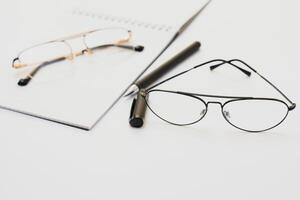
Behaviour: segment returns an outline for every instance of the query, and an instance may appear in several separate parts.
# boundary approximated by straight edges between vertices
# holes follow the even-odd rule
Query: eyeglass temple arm
[[[180,73],[170,77],[154,85],[147,90],[149,90],[154,88],[166,82],[184,74],[190,71],[195,69],[212,63],[218,62],[220,63],[211,66],[210,69],[213,70],[218,67],[227,63],[236,68],[245,74],[250,77],[251,76],[251,72],[235,65],[225,60],[221,59],[213,59],[215,60],[208,61],[199,65],[196,66],[188,70],[184,71]]]
[[[262,78],[265,81],[271,86],[285,98],[291,105],[290,107],[289,105],[289,110],[291,110],[295,109],[296,105],[296,103],[292,102],[282,91],[266,78],[259,73],[253,68],[243,61],[238,59],[233,59],[226,62],[227,63],[233,65],[242,71],[244,71],[245,70],[233,64],[232,62],[237,62],[241,63],[247,67],[252,71]],[[209,67],[212,69],[210,70],[212,70],[224,64],[219,64],[217,65]]]
[[[186,73],[200,67],[207,65],[211,63],[218,62],[222,62],[218,64],[223,64],[227,62],[226,60],[220,59],[216,59],[214,60],[208,61],[199,65],[196,66],[187,70],[172,76],[162,81],[161,81],[154,85],[148,88],[147,91],[148,91],[164,83],[169,81]]]
[[[251,76],[251,72],[240,67],[232,63],[230,62],[232,61],[223,61],[225,62],[214,65],[210,66],[210,70],[212,70],[212,71],[222,65],[227,64],[228,64],[234,67],[249,77]]]
[[[210,61],[209,61],[196,66],[188,70],[184,71],[180,73],[170,77],[154,85],[150,88],[148,90],[152,89],[168,81],[184,74],[190,71],[195,69],[212,63],[218,62],[220,62],[216,64],[211,66],[210,69],[213,70],[220,66],[225,64],[229,64],[234,67],[236,68],[245,74],[250,77],[251,76],[251,72],[240,67],[231,63],[228,61],[221,59],[215,59]]]
[[[116,44],[107,44],[105,45],[101,45],[88,49],[91,50],[99,50],[103,48],[112,47],[117,47],[131,50],[139,52],[142,52],[144,50],[144,46],[139,45],[137,46],[128,45]]]
[[[49,65],[59,62],[63,61],[67,59],[67,57],[58,57],[60,58],[52,59],[54,60],[44,62],[39,65],[35,68],[24,78],[19,80],[18,85],[21,86],[26,86],[36,74],[37,72],[38,74],[39,70],[48,65]]]
[[[265,77],[258,72],[253,68],[248,65],[248,64],[241,60],[237,59],[233,59],[232,61],[231,59],[231,62],[235,62],[233,61],[239,62],[245,65],[246,66],[258,75],[271,86],[285,98],[291,105],[290,107],[289,105],[289,110],[292,110],[296,108],[296,103],[295,103],[288,98],[283,92],[270,81]]]

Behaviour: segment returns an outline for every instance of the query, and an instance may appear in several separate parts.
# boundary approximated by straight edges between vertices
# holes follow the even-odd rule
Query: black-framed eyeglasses
[[[17,69],[25,67],[35,67],[25,78],[19,80],[18,85],[21,86],[26,86],[41,69],[52,64],[67,60],[72,60],[78,56],[87,55],[92,55],[96,51],[108,48],[109,47],[116,47],[135,51],[139,52],[143,51],[144,47],[139,45],[138,46],[126,45],[131,40],[132,36],[132,32],[126,29],[118,27],[111,28],[107,28],[97,29],[80,33],[62,38],[39,44],[28,48],[22,51],[14,58],[12,63],[12,67]],[[76,52],[73,51],[72,46],[67,42],[70,40],[76,39],[80,37],[85,48],[83,50]]]
[[[159,118],[168,123],[179,126],[185,126],[195,124],[204,118],[208,110],[208,105],[212,104],[216,104],[220,105],[222,114],[226,121],[234,127],[247,132],[261,132],[269,130],[276,127],[285,120],[289,112],[295,109],[296,104],[292,101],[272,83],[243,61],[238,59],[228,60],[216,59],[201,64],[173,76],[156,84],[150,88],[146,89],[142,95],[144,98],[149,109]],[[158,86],[170,80],[203,66],[210,66],[211,71],[225,64],[228,64],[234,67],[250,77],[253,71],[254,72],[281,94],[286,102],[282,100],[274,98],[235,96],[227,96],[190,93],[182,91],[175,91],[155,89]],[[249,70],[244,69],[241,66],[248,68]],[[212,100],[204,100],[207,98]]]

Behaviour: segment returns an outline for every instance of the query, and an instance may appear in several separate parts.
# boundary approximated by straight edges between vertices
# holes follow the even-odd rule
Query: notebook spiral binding
[[[72,13],[74,15],[88,17],[101,20],[108,21],[125,25],[129,25],[139,27],[155,30],[168,32],[174,27],[165,25],[149,23],[137,20],[109,15],[97,13],[93,13],[93,12],[75,9],[74,9]]]

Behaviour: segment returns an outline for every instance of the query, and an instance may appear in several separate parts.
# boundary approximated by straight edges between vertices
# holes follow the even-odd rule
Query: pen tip
[[[134,84],[135,85],[131,85],[126,92],[124,96],[124,97],[128,97],[133,95],[137,93],[139,90],[138,86]]]

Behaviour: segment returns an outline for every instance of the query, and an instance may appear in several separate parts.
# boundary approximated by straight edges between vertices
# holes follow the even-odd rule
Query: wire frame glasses
[[[158,117],[164,121],[174,125],[183,126],[195,124],[203,119],[207,113],[210,104],[218,104],[221,108],[221,113],[225,120],[234,127],[247,132],[260,132],[269,130],[276,127],[285,120],[289,112],[293,110],[297,105],[291,101],[276,87],[264,77],[243,61],[235,59],[230,61],[220,60],[214,60],[199,65],[191,69],[178,74],[167,79],[144,91],[143,96],[149,109]],[[210,65],[210,69],[213,70],[225,64],[229,64],[242,72],[248,76],[251,76],[252,72],[256,73],[268,83],[283,96],[287,103],[283,100],[272,98],[251,97],[233,96],[226,96],[202,94],[191,93],[180,91],[174,91],[154,89],[159,85],[170,80],[195,69],[202,66]],[[242,65],[250,70],[246,70],[238,65]],[[207,99],[214,99],[212,100],[205,100]]]
[[[62,38],[54,40],[33,46],[24,50],[19,53],[12,63],[12,67],[17,69],[25,67],[35,67],[25,78],[21,79],[18,83],[19,86],[23,86],[27,85],[30,81],[37,73],[43,67],[63,61],[68,60],[72,60],[78,56],[87,55],[92,55],[96,51],[105,49],[109,47],[114,47],[126,49],[135,51],[139,52],[143,51],[144,47],[139,45],[137,46],[133,46],[126,44],[131,40],[132,36],[132,32],[126,29],[116,27],[118,28],[112,28],[98,29],[85,32]],[[76,38],[81,38],[84,49],[80,51],[76,52],[73,51],[72,47],[68,42],[68,40],[78,39]]]

